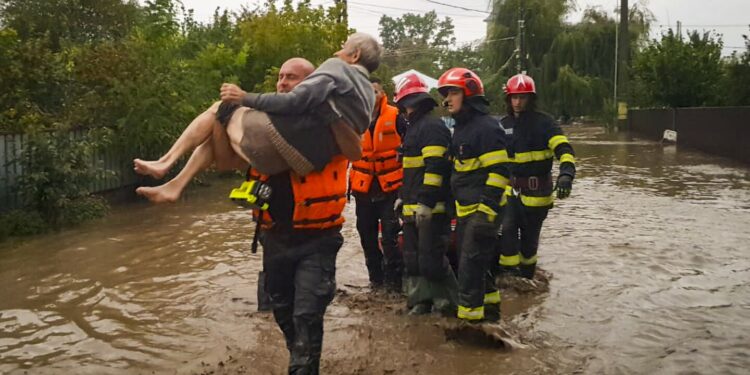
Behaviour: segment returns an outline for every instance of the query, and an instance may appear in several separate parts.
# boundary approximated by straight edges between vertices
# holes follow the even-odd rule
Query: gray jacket
[[[271,114],[286,115],[302,115],[319,108],[321,104],[327,103],[331,109],[359,134],[363,134],[366,130],[370,123],[375,101],[374,91],[368,77],[367,69],[359,65],[351,65],[338,58],[330,58],[318,67],[314,72],[288,93],[248,93],[243,99],[242,104]]]

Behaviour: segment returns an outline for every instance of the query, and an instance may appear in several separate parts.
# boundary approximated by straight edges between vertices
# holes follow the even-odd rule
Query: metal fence
[[[20,196],[15,189],[16,181],[24,173],[20,159],[28,138],[25,134],[0,134],[0,213],[14,208],[18,208],[21,204]],[[108,191],[136,184],[137,179],[132,169],[130,161],[110,150],[97,151],[92,157],[91,163],[104,171],[114,172],[114,176],[110,175],[92,180],[88,188],[95,193]],[[72,139],[82,139],[85,135],[85,131],[76,131],[71,133]]]
[[[731,158],[746,163],[750,163],[750,107],[704,107],[698,108],[637,109],[628,111],[629,130],[647,138],[660,141],[665,129],[677,131],[677,146],[685,146],[709,153]]]

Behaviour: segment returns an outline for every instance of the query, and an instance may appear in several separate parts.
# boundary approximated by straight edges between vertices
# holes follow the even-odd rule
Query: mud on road
[[[608,134],[596,127],[566,128],[577,153],[579,172],[571,199],[557,202],[544,225],[539,254],[545,278],[537,283],[503,282],[502,325],[474,336],[444,317],[408,317],[399,298],[369,292],[364,261],[354,227],[353,204],[346,208],[345,242],[337,261],[338,294],[326,315],[322,370],[326,374],[484,374],[655,373],[743,374],[750,366],[750,199],[750,169],[727,160],[631,138],[626,134]],[[210,373],[285,374],[288,357],[281,334],[270,315],[256,312],[256,283],[262,254],[250,254],[251,231],[249,213],[233,206],[224,198],[238,180],[214,179],[209,186],[194,186],[180,203],[159,207],[141,203],[115,207],[110,216],[75,229],[15,243],[3,244],[0,254],[0,374],[183,374]]]

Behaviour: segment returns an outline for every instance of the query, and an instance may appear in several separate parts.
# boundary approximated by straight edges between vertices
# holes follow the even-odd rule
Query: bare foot
[[[141,175],[148,175],[156,179],[160,179],[164,177],[171,167],[171,163],[166,162],[162,161],[147,161],[139,159],[134,159],[134,171]]]
[[[181,194],[181,190],[167,183],[156,187],[140,187],[136,189],[136,193],[147,198],[153,203],[173,203],[178,200]]]

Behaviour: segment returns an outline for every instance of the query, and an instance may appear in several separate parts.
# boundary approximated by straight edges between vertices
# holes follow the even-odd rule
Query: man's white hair
[[[379,67],[383,48],[374,37],[366,33],[358,32],[349,36],[346,43],[348,47],[353,49],[354,51],[359,50],[360,54],[358,63],[367,69],[371,73]]]

